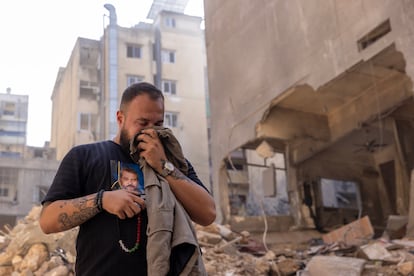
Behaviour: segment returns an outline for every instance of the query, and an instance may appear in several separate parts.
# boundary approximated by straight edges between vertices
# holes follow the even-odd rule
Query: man
[[[126,189],[132,191],[137,190],[138,182],[138,176],[137,172],[133,169],[128,167],[125,167],[121,169],[120,176],[120,180],[119,180],[121,188]]]
[[[201,225],[208,225],[214,221],[216,216],[214,200],[198,178],[191,164],[187,161],[189,169],[186,176],[176,168],[166,167],[170,163],[166,158],[165,151],[153,126],[162,126],[164,117],[164,99],[161,91],[149,83],[140,83],[132,85],[125,90],[122,96],[120,108],[117,112],[118,134],[112,141],[106,141],[73,147],[63,159],[51,186],[43,202],[43,208],[40,218],[40,227],[46,233],[64,231],[80,225],[76,246],[77,256],[75,269],[77,276],[88,275],[146,275],[146,228],[147,220],[144,200],[138,196],[137,192],[123,189],[111,190],[111,163],[117,162],[124,163],[133,162],[129,154],[130,141],[136,133],[141,132],[137,137],[140,155],[155,172],[164,176],[175,196],[193,221]],[[165,169],[171,170],[165,175]]]

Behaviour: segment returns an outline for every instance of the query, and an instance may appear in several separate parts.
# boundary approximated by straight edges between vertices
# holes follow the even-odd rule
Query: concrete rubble
[[[355,238],[351,240],[348,235],[346,242],[339,238],[327,244],[323,238],[313,238],[304,243],[286,239],[285,242],[274,242],[266,238],[266,244],[254,237],[248,231],[236,232],[231,230],[229,226],[214,224],[204,227],[196,225],[197,234],[203,253],[204,262],[209,275],[298,275],[303,276],[322,275],[401,275],[405,276],[414,275],[414,241],[399,236],[391,240],[386,232],[379,238],[370,238],[362,239],[358,234],[365,233],[369,226],[369,218],[364,218],[360,221],[368,224],[359,233],[355,232],[355,225],[358,221],[353,222],[329,233],[325,234],[325,238],[334,236],[338,231],[349,232],[350,224],[353,228]],[[38,222],[41,206],[35,206],[25,218],[17,223],[14,228],[5,228],[0,234],[0,275],[25,276],[61,276],[74,275],[76,229],[56,234],[46,235],[40,230]]]

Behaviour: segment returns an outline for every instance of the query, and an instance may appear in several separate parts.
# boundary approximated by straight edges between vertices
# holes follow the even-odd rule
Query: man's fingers
[[[119,219],[125,219],[125,213],[122,211],[117,214],[117,215]]]
[[[132,208],[128,208],[125,212],[126,216],[129,218],[133,217],[133,215],[134,217],[136,213],[134,209]]]

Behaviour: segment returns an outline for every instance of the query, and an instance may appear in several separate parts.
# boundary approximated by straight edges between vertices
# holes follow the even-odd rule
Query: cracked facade
[[[384,229],[388,215],[408,215],[410,211],[410,179],[414,164],[414,109],[412,81],[414,74],[414,2],[406,0],[354,1],[293,0],[228,1],[210,0],[205,2],[205,20],[211,118],[211,146],[213,170],[213,189],[221,221],[229,223],[235,228],[258,230],[264,227],[263,214],[267,215],[267,226],[273,230],[286,230],[292,227],[315,227],[326,228],[348,223],[363,215],[368,215],[376,230]]]

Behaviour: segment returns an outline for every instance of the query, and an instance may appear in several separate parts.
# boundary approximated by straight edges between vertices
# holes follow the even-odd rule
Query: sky
[[[116,8],[118,26],[129,27],[145,20],[153,0],[14,0],[4,0],[2,4],[2,10],[0,18],[0,93],[6,93],[6,88],[11,88],[11,94],[29,95],[29,109],[28,113],[27,142],[29,146],[42,147],[45,142],[50,140],[51,117],[51,96],[59,67],[65,67],[68,61],[77,38],[82,37],[93,39],[99,39],[103,33],[103,29],[109,22],[109,12],[102,6],[108,2]],[[189,0],[185,13],[192,15],[203,16],[203,0]]]

